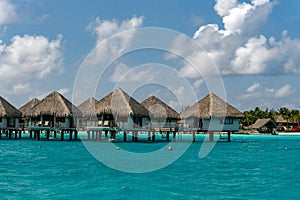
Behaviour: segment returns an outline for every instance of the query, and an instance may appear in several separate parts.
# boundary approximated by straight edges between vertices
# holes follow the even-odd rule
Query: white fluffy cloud
[[[223,29],[216,24],[209,24],[202,26],[195,32],[193,37],[206,51],[189,53],[187,57],[193,60],[198,60],[200,70],[205,72],[210,68],[209,64],[203,60],[203,53],[207,53],[220,70],[224,75],[237,74],[251,74],[294,73],[300,73],[300,40],[288,37],[287,30],[283,31],[282,37],[278,41],[273,37],[268,38],[263,35],[258,33],[262,24],[266,22],[267,18],[276,2],[267,0],[253,0],[248,3],[235,0],[216,0],[215,9],[216,13],[222,18],[223,25]],[[190,66],[183,66],[182,71],[186,77],[195,78],[195,70]]]
[[[8,0],[0,0],[0,25],[13,23],[17,21],[18,19],[17,13],[16,12],[16,8],[14,4],[10,3],[10,1]]]
[[[56,69],[61,69],[62,64],[63,60],[62,47],[61,41],[63,36],[59,35],[56,39],[51,41],[43,36],[32,36],[28,35],[20,36],[17,35],[12,38],[10,44],[8,45],[0,41],[0,73],[1,81],[12,82],[19,80],[28,80],[34,77],[43,78],[53,70]]]
[[[292,88],[288,83],[287,85],[285,85],[277,90],[275,93],[275,97],[278,98],[286,97],[292,94],[293,89]]]
[[[247,88],[247,92],[250,93],[254,92],[260,87],[260,83],[254,83],[254,84]]]

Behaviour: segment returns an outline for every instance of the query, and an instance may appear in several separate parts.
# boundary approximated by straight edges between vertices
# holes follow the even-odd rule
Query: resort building
[[[41,101],[36,98],[33,99],[24,105],[19,108],[19,112],[20,110],[22,114],[22,118],[20,120],[20,127],[22,127],[26,128],[30,126],[35,126],[33,125],[37,124],[40,119],[39,117],[31,117],[31,118],[26,116],[26,113],[29,113],[31,109],[35,106],[40,103],[40,102]]]
[[[31,124],[37,120],[37,122],[34,126],[57,127],[64,128],[73,128],[77,127],[79,119],[82,115],[81,111],[68,100],[64,96],[57,92],[53,92],[47,96],[37,104],[33,107],[27,111],[23,113],[23,116],[28,117],[29,123],[27,124]]]
[[[177,122],[180,118],[178,113],[172,108],[158,98],[154,96],[150,96],[150,97],[146,99],[141,103],[144,107],[148,109],[150,117],[150,126],[151,130],[158,132],[162,131],[163,132],[175,132],[178,130],[177,126]]]
[[[82,116],[80,119],[79,124],[79,128],[84,129],[82,128],[89,127],[93,127],[98,126],[98,121],[95,110],[95,106],[97,102],[97,100],[93,97],[91,97],[87,99],[78,106],[78,109],[82,112]]]
[[[0,95],[0,129],[6,129],[13,128],[15,129],[19,127],[19,119],[22,117],[22,113],[16,108],[3,98]]]
[[[181,114],[181,118],[183,119],[183,125],[181,128],[182,131],[190,131],[205,132],[209,131],[222,132],[235,132],[239,131],[239,119],[245,116],[237,109],[232,106],[216,95],[211,93],[190,107]]]
[[[252,126],[251,124],[251,128],[256,130],[261,133],[273,133],[273,129],[274,131],[277,127],[276,124],[272,119],[268,118],[266,119],[257,119],[255,123]]]
[[[148,110],[133,98],[131,97],[125,92],[120,88],[118,88],[100,100],[96,104],[96,113],[99,121],[97,126],[104,127],[117,127],[125,131],[132,131],[145,130],[149,128],[149,115]]]

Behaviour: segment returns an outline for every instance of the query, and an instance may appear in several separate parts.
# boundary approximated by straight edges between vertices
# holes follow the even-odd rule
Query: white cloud
[[[250,93],[254,92],[260,87],[260,83],[254,83],[254,84],[247,88],[247,92]]]
[[[62,46],[61,42],[63,36],[59,35],[56,40],[49,40],[43,36],[32,36],[28,35],[20,36],[16,35],[11,40],[11,44],[7,45],[0,41],[0,82],[9,82],[7,83],[20,82],[32,79],[36,77],[43,78],[51,72],[56,69],[61,70],[63,59]]]
[[[203,79],[198,79],[193,83],[193,87],[197,89],[204,83]]]
[[[247,3],[234,0],[216,0],[215,9],[216,13],[222,18],[223,25],[223,29],[216,24],[209,24],[202,26],[195,32],[193,37],[205,50],[212,60],[219,68],[223,75],[238,74],[265,74],[300,73],[300,39],[289,38],[286,29],[282,33],[282,37],[278,41],[273,37],[268,38],[262,34],[257,34],[260,30],[260,28],[266,21],[274,5],[276,5],[276,1],[262,0],[253,0]],[[196,61],[198,70],[205,72],[211,68],[203,57],[203,51],[196,50],[192,47],[188,48],[189,44],[183,45],[177,41],[173,45],[182,50],[187,52],[179,55],[186,55],[186,58]],[[193,78],[197,77],[195,67],[194,70],[191,66],[183,65],[182,70],[183,74],[187,77]]]
[[[291,95],[293,90],[291,86],[287,84],[288,85],[285,85],[277,90],[275,93],[275,97],[278,98],[286,97],[290,95]]]
[[[16,8],[14,4],[10,3],[10,1],[8,0],[0,0],[0,25],[13,23],[17,21],[18,20],[18,16],[16,12]]]

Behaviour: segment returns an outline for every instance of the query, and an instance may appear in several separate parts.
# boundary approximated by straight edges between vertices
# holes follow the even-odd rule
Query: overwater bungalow
[[[141,103],[144,107],[148,109],[150,117],[150,124],[151,130],[159,132],[159,131],[168,132],[176,132],[177,130],[177,122],[180,118],[179,114],[172,108],[168,105],[158,98],[154,96],[150,96],[150,97],[146,99]]]
[[[22,113],[16,108],[7,101],[2,97],[0,95],[0,129],[7,129],[11,128],[15,129],[19,127],[19,119],[22,117]]]
[[[120,88],[118,88],[100,100],[96,104],[96,113],[99,121],[97,126],[104,127],[117,127],[125,131],[132,131],[145,130],[149,128],[149,114],[147,109],[137,101],[126,93]]]
[[[31,109],[39,103],[40,103],[40,100],[36,99],[38,98],[33,98],[32,100],[28,102],[24,105],[19,108],[19,112],[20,110],[22,114],[22,118],[20,120],[20,126],[25,128],[30,126],[34,126],[40,120],[39,117],[31,117],[31,121],[30,118],[26,116],[26,113],[30,112]]]
[[[82,115],[81,111],[68,100],[64,96],[57,92],[53,92],[47,96],[37,104],[27,111],[22,114],[27,117],[28,117],[30,122],[27,122],[30,124],[37,119],[40,121],[34,126],[52,127],[69,128],[73,128],[77,127],[79,117]]]
[[[82,128],[89,127],[98,126],[98,121],[95,110],[95,106],[97,102],[97,100],[93,97],[91,97],[87,99],[78,106],[78,109],[82,112],[82,116],[80,119],[79,124],[79,128],[84,129]]]
[[[256,130],[257,131],[261,133],[273,133],[273,129],[274,130],[277,128],[276,124],[272,119],[268,118],[266,119],[257,119],[255,123],[252,126],[251,124],[251,128]]]
[[[211,93],[190,107],[181,114],[181,118],[183,119],[183,125],[181,128],[182,131],[203,132],[208,132],[212,133],[210,139],[213,140],[213,132],[228,132],[228,139],[230,142],[230,132],[239,132],[239,119],[245,116],[242,113],[231,105],[226,102],[215,94]]]

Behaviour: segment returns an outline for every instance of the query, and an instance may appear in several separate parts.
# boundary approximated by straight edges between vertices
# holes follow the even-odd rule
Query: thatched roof
[[[242,113],[238,110],[213,93],[211,93],[196,103],[181,114],[181,118],[188,118],[193,117],[210,119],[208,118],[214,118],[229,117],[240,118],[244,117],[243,113]]]
[[[273,118],[275,118],[275,122],[278,123],[288,123],[288,121],[284,119],[281,115],[277,115]]]
[[[0,95],[0,117],[21,117],[22,115],[22,113],[16,108],[8,102],[3,98]]]
[[[57,92],[53,92],[47,96],[41,101],[26,113],[24,114],[27,116],[31,116],[50,115],[54,115],[58,117],[75,116],[80,116],[82,115],[81,111],[68,100],[62,95],[61,94]]]
[[[257,119],[255,123],[251,126],[251,128],[256,129],[257,129],[261,128],[265,126],[271,128],[276,128],[276,124],[275,123],[272,119],[268,118],[266,119]]]
[[[179,119],[179,114],[172,108],[156,97],[154,96],[150,96],[150,97],[144,100],[141,104],[146,108],[149,110],[149,114],[156,118],[168,118]]]
[[[27,113],[35,106],[39,103],[41,103],[39,102],[41,101],[36,98],[33,99],[24,105],[19,108],[19,109],[23,114],[23,115]]]
[[[132,115],[145,116],[149,116],[148,110],[133,98],[131,97],[125,92],[120,88],[118,88],[112,92],[96,103],[96,112],[98,115],[103,114],[112,114],[115,116],[120,116],[124,117]]]
[[[94,97],[90,97],[79,105],[78,108],[83,114],[83,116],[96,116],[95,107],[95,106],[97,102],[97,101]]]

